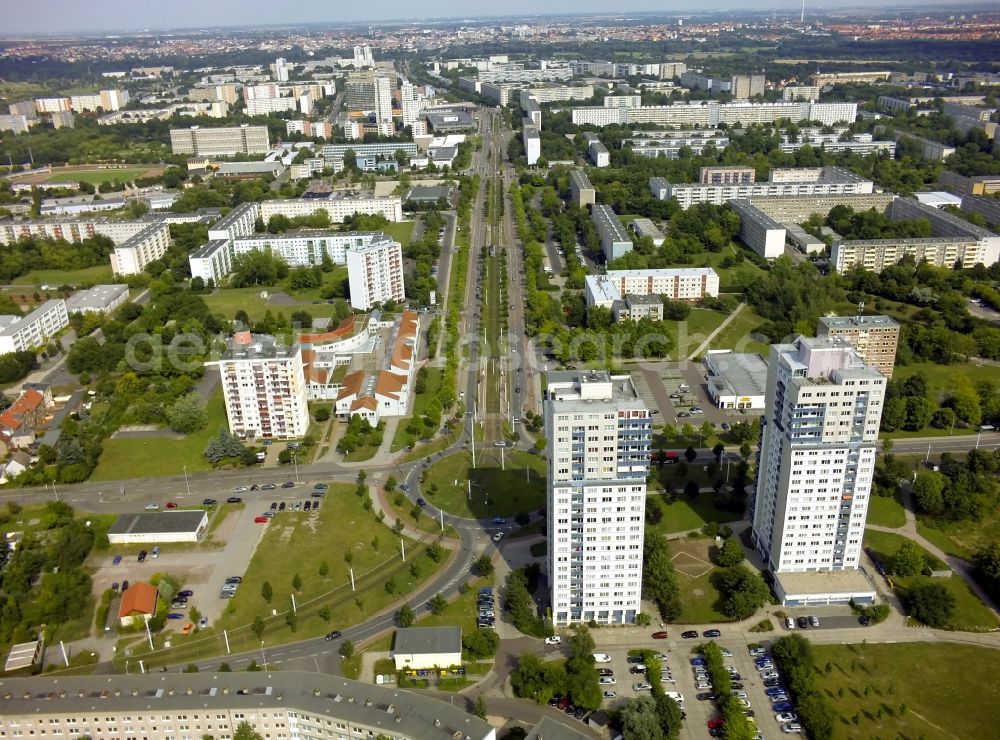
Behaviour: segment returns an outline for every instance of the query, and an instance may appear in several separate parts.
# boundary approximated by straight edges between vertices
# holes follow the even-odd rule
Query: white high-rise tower
[[[873,367],[866,364],[851,346],[840,339],[799,337],[790,344],[778,344],[771,347],[753,521],[753,543],[776,578],[779,595],[799,594],[812,591],[807,580],[792,577],[782,584],[782,574],[816,574],[822,572],[853,571],[858,568],[876,456],[876,447],[887,379]],[[839,590],[846,594],[856,586],[846,577],[836,582],[830,580],[819,589],[826,601],[848,601],[833,595]]]
[[[562,371],[549,373],[544,412],[546,437],[549,441],[547,517],[548,554],[547,565],[551,595],[552,621],[557,625],[594,621],[603,624],[633,623],[640,610],[646,482],[652,419],[628,375],[615,377],[606,372]]]

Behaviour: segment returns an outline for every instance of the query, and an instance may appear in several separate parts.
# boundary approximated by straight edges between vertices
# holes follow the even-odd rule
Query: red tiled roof
[[[375,389],[375,394],[390,397],[394,399],[398,399],[399,394],[405,384],[405,378],[397,374],[383,370],[378,373]]]
[[[158,592],[156,588],[149,583],[139,582],[133,584],[123,594],[119,611],[119,618],[137,614],[154,614]]]
[[[303,334],[298,337],[298,342],[302,344],[321,343],[335,340],[350,335],[354,330],[356,322],[356,316],[353,315],[346,318],[334,329],[325,333],[309,334]]]
[[[363,383],[365,375],[363,371],[359,370],[345,376],[341,384],[337,399],[338,401],[353,395],[360,393]]]
[[[19,428],[24,421],[24,417],[35,412],[44,402],[44,395],[33,389],[29,389],[22,392],[15,402],[0,416],[0,427],[13,430]]]

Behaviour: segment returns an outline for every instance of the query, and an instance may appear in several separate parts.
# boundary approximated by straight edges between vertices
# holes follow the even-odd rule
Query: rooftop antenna
[[[805,0],[802,0],[800,19],[800,23],[804,23],[805,4]]]
[[[864,301],[860,301],[858,305],[858,314],[859,316],[863,315],[864,308],[865,304]]]

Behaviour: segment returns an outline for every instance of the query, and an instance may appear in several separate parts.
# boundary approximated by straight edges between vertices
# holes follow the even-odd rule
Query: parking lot
[[[654,413],[658,422],[671,424],[680,427],[688,422],[697,427],[707,421],[720,428],[723,423],[731,424],[736,421],[749,421],[760,415],[760,411],[728,409],[718,409],[709,396],[704,378],[705,368],[699,363],[687,362],[680,365],[665,363],[633,369],[631,373],[638,395]],[[692,408],[700,410],[692,413]]]

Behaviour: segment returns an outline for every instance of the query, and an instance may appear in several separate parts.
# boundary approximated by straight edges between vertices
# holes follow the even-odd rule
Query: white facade
[[[292,111],[297,110],[297,102],[296,98],[286,97],[277,97],[273,98],[254,98],[246,101],[246,114],[249,116],[259,116],[277,112]],[[304,114],[309,111],[303,111]]]
[[[44,344],[53,336],[68,325],[68,315],[65,301],[61,299],[50,299],[24,317],[9,315],[0,315],[0,354],[29,350]]]
[[[256,437],[284,439],[302,437],[308,430],[309,418],[303,369],[301,347],[276,347],[272,337],[250,336],[248,332],[240,332],[231,342],[229,350],[219,360],[208,363],[219,367],[230,431],[241,438]]]
[[[244,124],[237,127],[202,128],[197,126],[181,129],[170,129],[170,135],[172,152],[176,154],[233,155],[238,153],[265,154],[270,151],[268,131],[267,126],[252,126]]]
[[[540,135],[538,130],[533,126],[525,125],[522,133],[527,163],[530,166],[534,166],[538,161],[541,155],[540,146]]]
[[[108,532],[108,541],[112,544],[157,544],[183,542],[197,543],[208,528],[208,519],[207,512],[203,510],[173,510],[153,513],[122,514]]]
[[[163,256],[171,245],[169,226],[166,222],[155,222],[132,237],[117,246],[111,256],[111,263],[113,274],[126,276],[140,273],[149,263]]]
[[[869,194],[873,192],[873,182],[837,167],[824,167],[815,174],[809,174],[810,180],[787,181],[778,182],[772,181],[741,184],[721,184],[717,185],[694,183],[667,184],[663,199],[676,198],[681,208],[686,209],[696,203],[709,203],[721,205],[730,200],[741,200],[764,197],[787,196],[821,196],[835,194]],[[651,178],[651,190],[654,181],[663,178]],[[653,190],[655,196],[658,190]]]
[[[629,376],[612,376],[605,372],[549,372],[544,410],[545,436],[549,441],[548,456],[547,536],[548,546],[547,564],[553,622],[557,627],[593,620],[601,624],[632,624],[640,611],[646,482],[651,431],[651,415],[637,394]]]
[[[590,124],[598,126],[652,123],[673,126],[717,126],[721,123],[732,124],[738,123],[745,127],[753,123],[770,123],[786,118],[795,122],[815,120],[826,126],[841,122],[853,123],[857,115],[857,103],[839,103],[781,102],[759,103],[742,102],[720,103],[716,101],[663,106],[617,107],[587,107],[575,108],[570,111],[574,125]]]
[[[854,570],[858,567],[876,455],[876,445],[886,385],[885,377],[862,361],[853,348],[838,339],[798,337],[793,343],[771,345],[757,487],[753,516],[753,542],[772,572],[804,572]]]
[[[618,258],[633,250],[633,243],[617,215],[609,205],[593,205],[591,209],[591,219],[600,237],[602,249],[607,262]]]
[[[347,262],[349,275],[350,301],[352,307],[359,310],[369,310],[374,304],[392,300],[400,303],[405,300],[401,245],[397,242],[386,239],[367,244],[351,246],[347,250]]]
[[[717,297],[719,292],[719,275],[711,268],[668,268],[664,269],[610,270],[602,275],[589,275],[584,279],[587,306],[596,305],[611,308],[614,302],[622,299],[627,295],[643,296],[650,295],[662,295],[674,301],[695,302],[706,296]]]

